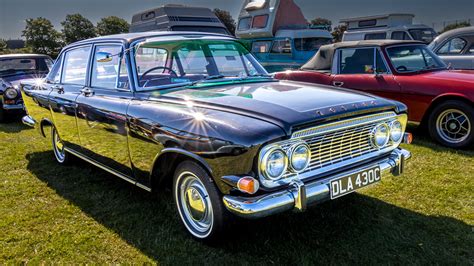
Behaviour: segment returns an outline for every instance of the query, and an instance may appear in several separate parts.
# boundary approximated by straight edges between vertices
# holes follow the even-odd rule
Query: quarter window
[[[453,38],[442,46],[438,51],[438,54],[460,54],[463,50],[467,43],[464,39],[460,38]]]
[[[91,86],[94,87],[106,88],[113,89],[117,87],[117,79],[119,70],[122,48],[121,46],[98,46],[95,50],[92,73]],[[104,53],[109,54],[111,57],[110,61],[98,62],[97,56]]]
[[[51,70],[47,78],[48,81],[54,83],[60,83],[60,77],[62,65],[63,62],[62,57],[60,57],[55,61],[57,62],[53,65]]]
[[[64,65],[62,79],[62,83],[74,84],[77,85],[86,85],[86,80],[87,68],[90,54],[91,46],[79,48],[66,52],[64,60]]]

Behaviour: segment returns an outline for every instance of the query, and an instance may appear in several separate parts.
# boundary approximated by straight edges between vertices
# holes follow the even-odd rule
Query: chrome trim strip
[[[320,203],[325,201],[330,200],[330,181],[336,179],[353,174],[358,172],[378,165],[381,170],[382,178],[387,178],[387,176],[397,176],[403,173],[405,162],[411,158],[411,153],[403,149],[396,149],[388,156],[376,162],[372,163],[332,176],[326,178],[322,180],[318,180],[311,183],[304,184],[300,181],[294,183],[284,190],[256,197],[243,197],[227,195],[223,197],[224,204],[229,211],[238,216],[249,219],[256,219],[295,209],[303,212],[307,205]]]
[[[22,120],[23,124],[24,124],[31,127],[35,128],[36,124],[37,124],[36,122],[31,116],[27,115],[27,116],[22,117]]]
[[[82,154],[74,150],[67,147],[64,147],[65,151],[66,151],[77,157],[90,163],[95,166],[100,168],[130,183],[151,193],[152,189],[137,182],[129,177],[118,172]]]

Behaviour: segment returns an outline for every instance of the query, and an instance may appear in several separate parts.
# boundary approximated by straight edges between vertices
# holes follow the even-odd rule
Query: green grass
[[[473,265],[474,258],[474,151],[460,151],[445,149],[432,143],[421,135],[417,135],[415,144],[409,147],[414,157],[404,175],[397,178],[386,179],[380,184],[339,200],[315,206],[305,213],[287,213],[256,221],[242,221],[230,232],[226,242],[216,247],[210,247],[191,239],[183,229],[175,213],[169,190],[153,196],[79,160],[74,166],[62,167],[55,163],[47,140],[40,137],[37,131],[14,122],[0,125],[0,264],[15,262],[45,263],[97,262],[180,264],[202,263],[223,264],[373,264],[377,263],[416,264],[456,264]]]

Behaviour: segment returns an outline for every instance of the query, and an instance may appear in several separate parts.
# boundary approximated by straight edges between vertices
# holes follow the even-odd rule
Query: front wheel
[[[178,166],[174,176],[173,185],[173,195],[178,213],[187,231],[195,238],[208,242],[213,242],[219,239],[220,234],[222,233],[227,225],[226,222],[228,213],[224,208],[221,197],[216,187],[213,183],[211,178],[205,170],[195,162],[189,161],[185,161]]]
[[[68,164],[70,160],[71,155],[66,152],[64,146],[64,145],[57,131],[53,126],[51,130],[52,134],[52,146],[55,158],[58,163],[63,164]]]
[[[443,145],[452,148],[465,148],[474,143],[474,108],[466,103],[459,101],[452,100],[450,101],[446,101],[435,107],[430,116],[429,123],[429,131],[432,138]]]

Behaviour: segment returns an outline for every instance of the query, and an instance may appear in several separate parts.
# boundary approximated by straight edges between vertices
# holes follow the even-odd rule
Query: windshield
[[[422,41],[423,42],[427,43],[431,43],[437,35],[435,31],[433,29],[429,28],[424,28],[422,29],[413,29],[409,30],[409,32],[414,40]]]
[[[424,71],[434,70],[441,69],[446,69],[446,65],[430,50],[424,45],[410,45],[408,46],[399,46],[387,48],[387,52],[393,66],[397,72],[402,73],[406,73]]]
[[[234,41],[212,40],[184,40],[186,41],[156,42],[143,43],[135,48],[135,53],[134,53],[138,84],[139,88],[173,87],[192,83],[203,82],[213,79],[224,79],[229,78],[248,79],[258,77],[268,77],[267,73],[263,68],[248,51],[239,43]]]
[[[52,61],[47,58],[7,58],[5,59],[0,59],[0,76],[9,75],[28,72],[48,72],[52,66]]]

